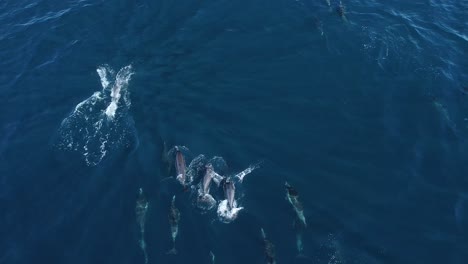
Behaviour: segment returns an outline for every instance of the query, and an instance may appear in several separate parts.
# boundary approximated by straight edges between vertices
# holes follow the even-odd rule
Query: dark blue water
[[[344,0],[345,18],[340,17],[336,9],[340,2],[332,0],[330,8],[325,0],[256,0],[102,1],[2,0],[0,7],[0,263],[144,263],[135,212],[138,188],[144,188],[150,204],[146,224],[146,238],[149,263],[210,263],[209,252],[214,252],[217,263],[266,263],[260,231],[261,226],[275,245],[278,263],[468,263],[468,21],[468,2],[464,0],[398,1]],[[169,146],[186,145],[191,155],[222,156],[228,163],[228,173],[237,172],[262,159],[262,166],[247,177],[238,191],[243,196],[239,201],[245,209],[232,224],[219,223],[215,214],[199,214],[192,206],[186,193],[177,194],[181,217],[177,256],[165,255],[171,246],[167,214],[173,190],[160,181],[169,175],[162,158],[164,140]],[[308,223],[303,235],[304,257],[297,258],[293,211],[285,199],[284,184],[286,180],[298,189]],[[111,84],[123,79],[121,97],[113,119],[107,118],[104,112],[112,99],[109,89],[103,89],[97,69],[108,71]],[[130,64],[131,68],[127,76],[117,77],[119,70]]]

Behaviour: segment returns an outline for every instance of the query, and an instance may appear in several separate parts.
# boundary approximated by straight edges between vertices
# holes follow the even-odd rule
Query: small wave
[[[86,161],[87,165],[92,166],[99,164],[109,151],[126,145],[129,146],[134,135],[134,127],[131,118],[128,114],[128,110],[130,106],[130,100],[127,89],[128,84],[133,73],[130,65],[121,69],[117,74],[108,66],[102,66],[97,69],[103,89],[92,94],[92,96],[77,104],[72,113],[62,121],[61,125],[58,132],[58,141],[57,145],[59,149],[73,151],[81,153]],[[123,103],[119,102],[120,96],[125,98]],[[119,104],[121,110],[117,111]]]
[[[49,20],[53,20],[59,18],[68,13],[72,10],[71,8],[67,8],[56,12],[49,12],[43,16],[39,17],[35,17],[24,23],[18,24],[20,26],[30,26],[39,23],[45,22]]]

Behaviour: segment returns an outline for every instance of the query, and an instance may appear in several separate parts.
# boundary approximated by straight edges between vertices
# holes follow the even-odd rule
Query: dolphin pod
[[[244,178],[260,167],[260,163],[256,163],[237,173],[229,175],[225,175],[225,171],[227,166],[224,160],[220,157],[214,157],[210,159],[201,154],[192,159],[187,167],[187,156],[189,151],[186,147],[180,146],[176,146],[163,155],[164,162],[172,160],[173,164],[171,167],[175,168],[175,174],[168,178],[163,179],[171,179],[180,187],[180,191],[186,192],[190,191],[189,197],[192,201],[195,208],[199,210],[202,214],[210,213],[216,207],[215,211],[221,223],[230,223],[236,220],[244,207],[237,205],[239,204],[237,191],[239,186],[244,182]],[[294,219],[296,234],[296,246],[299,258],[304,258],[303,251],[303,231],[307,228],[307,224],[303,206],[300,200],[299,192],[290,184],[286,181],[284,185],[286,192],[286,200],[290,205],[294,214]],[[141,235],[140,246],[144,253],[145,259],[145,264],[149,263],[146,251],[146,245],[144,241],[144,234],[146,218],[149,203],[140,187],[138,198],[136,204],[136,216]],[[168,215],[168,220],[170,227],[172,246],[167,254],[173,255],[177,254],[176,243],[179,233],[179,222],[181,218],[181,214],[176,205],[176,195],[174,194],[171,200]],[[263,244],[265,263],[272,264],[277,264],[275,246],[267,236],[263,228],[261,228],[260,233]],[[209,251],[209,256],[211,264],[215,262],[215,256],[213,251]]]

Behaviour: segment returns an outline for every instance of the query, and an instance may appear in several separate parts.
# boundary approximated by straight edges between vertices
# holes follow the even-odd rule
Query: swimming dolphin
[[[175,203],[176,196],[174,195],[172,199],[172,201],[169,214],[169,221],[171,229],[172,240],[173,244],[173,248],[166,253],[169,254],[177,254],[177,251],[175,247],[175,242],[178,232],[178,223],[180,219],[180,213],[178,209],[176,208]]]
[[[337,5],[336,11],[339,16],[340,17],[345,21],[347,21],[345,14],[346,12],[345,8],[341,1],[340,0],[338,7]]]
[[[303,207],[301,203],[298,198],[298,193],[292,186],[287,183],[289,182],[285,182],[286,192],[286,198],[293,207],[299,221],[303,226],[304,228],[308,225],[306,225],[306,221],[303,210]]]
[[[200,209],[204,210],[204,211],[213,209],[214,208],[217,202],[216,201],[210,194],[210,185],[213,178],[213,167],[210,163],[205,166],[206,167],[204,175],[202,180],[198,188],[198,195],[196,201],[196,206]]]
[[[261,229],[261,233],[264,244],[264,248],[265,256],[267,263],[268,264],[276,264],[275,253],[275,248],[272,242],[268,240],[264,231],[262,227]]]
[[[206,168],[202,183],[203,183],[202,189],[204,194],[208,194],[210,189],[210,185],[213,178],[213,174],[214,172],[212,164],[211,165],[210,163],[205,166]]]
[[[237,207],[237,204],[235,200],[235,186],[233,181],[228,177],[224,182],[223,188],[226,199],[221,201],[218,206],[217,212],[219,220],[224,223],[229,223],[233,221],[237,218],[240,211],[243,210],[243,207]]]
[[[233,182],[228,178],[225,182],[223,188],[224,186],[224,190],[225,196],[228,202],[229,208],[232,209],[236,207],[235,200],[235,187],[234,182]]]
[[[143,192],[143,188],[139,188],[139,196],[136,203],[136,208],[135,208],[137,223],[139,225],[141,236],[140,242],[140,246],[144,254],[145,260],[145,264],[148,263],[148,256],[146,250],[146,244],[144,239],[145,227],[146,215],[148,208],[149,203],[148,202]]]
[[[215,263],[215,256],[213,252],[211,251],[208,253],[210,254],[211,262],[213,264]]]
[[[175,159],[175,163],[176,175],[177,173],[176,179],[184,186],[185,186],[186,176],[186,164],[184,154],[183,154],[178,146],[176,146],[175,149],[176,155]]]

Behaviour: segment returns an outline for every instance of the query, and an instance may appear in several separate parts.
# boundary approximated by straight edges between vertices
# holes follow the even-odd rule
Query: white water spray
[[[93,95],[77,104],[72,113],[62,121],[58,134],[56,145],[59,149],[77,152],[83,155],[87,165],[92,166],[99,164],[104,157],[112,150],[124,146],[130,146],[135,135],[133,123],[128,113],[130,105],[129,94],[127,90],[128,84],[133,74],[131,64],[119,70],[117,74],[108,66],[102,66],[97,69],[102,87],[101,91],[94,92]]]

